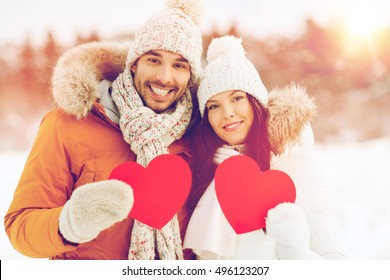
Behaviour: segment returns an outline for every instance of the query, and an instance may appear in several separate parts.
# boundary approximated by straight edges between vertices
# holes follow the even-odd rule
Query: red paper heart
[[[265,220],[268,210],[283,202],[295,202],[296,192],[294,184],[292,180],[286,173],[276,170],[270,170],[261,172],[257,163],[252,159],[246,156],[234,156],[220,163],[216,171],[215,178],[215,184],[216,194],[222,210],[225,216],[237,234],[245,233],[265,227]]]
[[[120,165],[113,169],[109,177],[111,179],[116,179],[127,183],[132,187],[134,194],[134,204],[129,214],[129,216],[156,229],[160,229],[171,220],[183,205],[190,191],[192,178],[190,169],[187,163],[179,156],[170,154],[171,155],[162,155],[153,159],[146,168],[135,162],[127,162]]]

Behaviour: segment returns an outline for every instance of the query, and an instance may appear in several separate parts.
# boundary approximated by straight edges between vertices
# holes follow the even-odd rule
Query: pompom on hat
[[[255,98],[265,107],[267,107],[268,101],[268,93],[254,65],[246,58],[244,49],[242,45],[242,39],[229,35],[213,39],[209,46],[207,54],[207,60],[208,64],[205,69],[197,94],[201,116],[203,117],[207,101],[212,97],[219,93],[230,90],[240,90],[249,94]]]
[[[166,3],[167,9],[160,13],[150,18],[136,34],[132,46],[129,51],[127,58],[127,65],[130,66],[142,55],[147,52],[153,50],[161,50],[170,51],[182,55],[189,63],[191,67],[191,80],[195,85],[199,79],[201,71],[202,39],[201,32],[199,26],[202,10],[200,0],[168,0]]]

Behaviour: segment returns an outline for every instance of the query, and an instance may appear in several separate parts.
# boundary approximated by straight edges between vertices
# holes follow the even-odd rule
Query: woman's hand
[[[233,148],[235,147],[224,145],[217,149],[214,155],[213,162],[218,165],[222,163],[225,160],[233,156],[240,155],[240,153]]]
[[[281,259],[321,259],[321,257],[310,249],[310,230],[304,211],[298,205],[291,203],[282,203],[268,211],[268,215],[266,221],[266,229],[269,236],[275,239],[276,243],[276,252],[280,260]]]

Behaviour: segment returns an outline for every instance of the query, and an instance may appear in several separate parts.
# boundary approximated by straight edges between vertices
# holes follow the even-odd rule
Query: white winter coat
[[[301,89],[293,87],[287,89],[270,92],[270,106],[269,110],[271,115],[269,131],[273,154],[271,161],[271,169],[281,170],[289,175],[294,182],[296,188],[297,196],[295,204],[302,208],[308,224],[310,233],[310,254],[304,252],[305,258],[316,259],[333,259],[344,258],[343,250],[340,240],[341,229],[334,203],[332,186],[321,173],[323,169],[313,151],[314,138],[312,130],[309,124],[314,108],[311,104],[304,104],[308,100],[301,96],[307,94]],[[225,217],[221,209],[216,196],[214,182],[213,180],[201,198],[191,217],[184,241],[184,248],[191,248],[199,259],[279,259],[278,253],[276,247],[276,241],[261,229],[243,234],[236,234]],[[291,221],[291,228],[296,228],[294,221]],[[284,100],[285,95],[289,101]],[[292,105],[297,104],[298,109]]]

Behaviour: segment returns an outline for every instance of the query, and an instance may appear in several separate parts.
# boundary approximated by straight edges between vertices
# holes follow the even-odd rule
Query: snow
[[[364,143],[329,145],[318,147],[318,151],[326,167],[325,169],[337,189],[340,217],[344,232],[343,240],[349,256],[352,259],[360,259],[364,260],[379,259],[390,260],[390,181],[387,177],[389,173],[390,159],[390,137],[373,140]]]
[[[332,182],[336,186],[340,219],[343,229],[343,240],[349,259],[362,260],[390,260],[390,210],[390,181],[387,177],[389,173],[390,159],[390,136],[361,143],[345,143],[317,145],[316,149]],[[0,216],[3,217],[8,208],[28,154],[26,150],[16,152],[0,152],[0,176],[2,180],[0,200]],[[5,233],[3,222],[0,226],[0,259],[29,259],[13,249]]]

